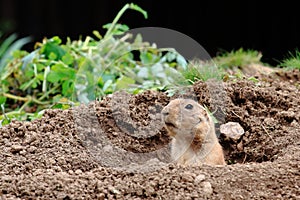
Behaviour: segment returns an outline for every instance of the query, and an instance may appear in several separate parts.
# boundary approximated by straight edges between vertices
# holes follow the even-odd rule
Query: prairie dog
[[[171,158],[180,164],[197,166],[202,164],[217,165],[226,165],[222,148],[222,147],[219,143],[215,131],[214,123],[211,117],[207,112],[205,108],[192,99],[184,99],[178,98],[170,101],[168,105],[163,108],[162,113],[162,118],[168,133],[172,137],[171,150]]]

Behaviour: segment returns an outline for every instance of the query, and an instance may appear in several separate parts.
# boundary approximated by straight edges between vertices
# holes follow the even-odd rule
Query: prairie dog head
[[[204,107],[203,107],[195,101],[191,99],[184,99],[178,98],[180,99],[175,99],[169,102],[169,104],[163,108],[162,113],[162,119],[168,132],[171,137],[193,137],[196,131],[195,129],[200,129],[203,135],[205,135],[212,130],[214,126],[213,122],[211,118]]]

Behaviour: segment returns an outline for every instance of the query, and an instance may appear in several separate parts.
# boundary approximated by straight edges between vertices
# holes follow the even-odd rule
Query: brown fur
[[[224,154],[221,146],[218,141],[215,132],[214,124],[211,118],[205,109],[195,101],[190,99],[173,99],[162,111],[162,117],[169,135],[173,138],[171,148],[171,156],[177,163],[185,165],[199,165],[204,164],[217,165],[225,165]]]

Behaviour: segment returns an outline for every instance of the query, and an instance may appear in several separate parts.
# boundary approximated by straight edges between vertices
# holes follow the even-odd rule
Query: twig
[[[261,126],[270,138],[275,145],[275,142],[271,136],[263,125],[261,123]]]
[[[60,85],[56,85],[56,86],[52,88],[41,96],[38,100],[39,101],[41,101],[50,94],[57,89]]]
[[[32,102],[42,105],[45,105],[49,103],[50,102],[43,102],[38,99],[35,98],[30,96],[24,97],[22,97],[14,95],[7,93],[2,93],[3,95],[4,96],[8,98],[20,101],[23,101],[27,103]]]
[[[30,99],[27,97],[21,97],[17,96],[7,93],[3,93],[3,97],[4,96],[8,98],[17,100],[22,101],[28,102],[27,101]]]
[[[239,118],[242,118],[238,115],[233,111],[231,111],[233,114]]]
[[[246,153],[242,163],[243,165],[245,163],[247,156],[247,155]]]
[[[105,39],[111,35],[111,33],[118,21],[127,9],[130,8],[130,4],[126,4],[118,13],[116,17],[114,19],[109,28],[104,36],[104,40]]]

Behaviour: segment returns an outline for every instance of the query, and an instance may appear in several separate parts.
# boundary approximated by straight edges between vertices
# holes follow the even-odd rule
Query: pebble
[[[204,181],[206,182],[202,182],[202,184],[201,184],[203,188],[203,191],[206,196],[210,196],[213,192],[213,190],[210,182]]]
[[[239,123],[235,122],[229,122],[225,124],[222,124],[220,127],[220,132],[228,138],[230,138],[234,141],[237,142],[245,132],[241,125]]]
[[[200,174],[197,176],[196,177],[194,181],[194,184],[197,185],[203,181],[205,180],[205,175],[204,174]]]
[[[193,174],[189,172],[184,172],[182,175],[182,180],[185,182],[193,182],[194,178],[194,174]]]
[[[24,147],[21,145],[12,145],[10,151],[13,153],[17,153],[23,150]]]
[[[120,191],[113,187],[114,186],[109,186],[108,189],[111,193],[116,194],[120,194]]]
[[[31,146],[26,150],[30,153],[35,153],[37,149],[37,147],[33,146]]]

